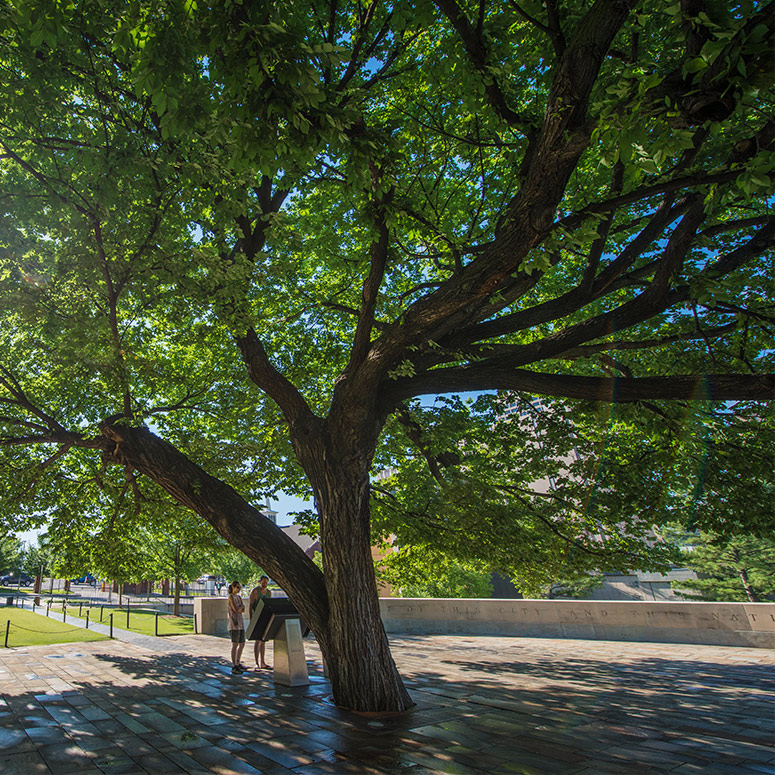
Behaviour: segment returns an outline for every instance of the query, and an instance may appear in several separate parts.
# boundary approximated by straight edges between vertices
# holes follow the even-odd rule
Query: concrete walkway
[[[228,640],[207,636],[182,636],[159,639],[165,646],[113,641],[0,650],[0,774],[5,775],[98,775],[102,773],[320,775],[334,774],[385,775],[389,773],[471,775],[638,775],[649,773],[728,775],[771,775],[775,770],[775,653],[760,649],[490,637],[415,636],[391,638],[394,656],[417,706],[399,717],[376,719],[343,712],[332,704],[329,684],[322,676],[316,643],[306,640],[312,685],[294,689],[273,686],[269,671],[230,675]]]

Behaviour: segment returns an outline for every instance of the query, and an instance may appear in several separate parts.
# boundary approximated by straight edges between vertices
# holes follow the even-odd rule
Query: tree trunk
[[[326,662],[336,705],[364,712],[401,712],[414,704],[404,686],[391,654],[381,618],[371,549],[369,468],[373,451],[368,444],[355,444],[346,452],[346,431],[334,428],[317,440],[322,444],[297,450],[314,489],[320,524],[320,537],[329,610],[327,627],[317,635]]]

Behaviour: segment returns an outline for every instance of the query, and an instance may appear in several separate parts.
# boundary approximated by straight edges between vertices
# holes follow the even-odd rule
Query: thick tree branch
[[[710,236],[748,228],[752,226],[759,226],[764,225],[769,222],[771,216],[757,216],[749,218],[727,221],[708,227],[700,232],[705,236]]]
[[[422,395],[487,390],[513,390],[565,398],[622,403],[646,400],[770,400],[775,399],[775,374],[717,374],[630,378],[557,375],[508,368],[468,366],[456,368],[440,369],[385,385],[381,396],[385,406],[393,408],[406,399]]]
[[[86,206],[88,203],[79,192],[73,191],[73,198],[66,197],[53,186],[51,180],[44,174],[37,169],[28,161],[24,159],[10,148],[4,141],[0,140],[0,145],[5,151],[4,157],[11,159],[21,168],[27,172],[40,184],[43,189],[48,191],[66,205],[73,208],[92,223],[95,217]]]
[[[376,204],[378,209],[376,227],[378,237],[371,245],[370,250],[371,258],[369,271],[362,288],[362,301],[347,370],[356,370],[366,357],[369,349],[375,320],[375,313],[380,290],[387,264],[389,240],[389,232],[386,222],[385,208],[392,199],[394,191],[392,187],[389,192],[380,198]],[[374,188],[379,187],[380,177],[375,165],[371,164],[371,168]]]
[[[680,268],[699,225],[704,217],[703,201],[698,198],[673,231],[654,272],[653,279],[641,294],[610,311],[593,317],[523,346],[507,359],[499,358],[497,364],[491,359],[484,361],[484,366],[519,366],[553,357],[570,348],[632,326],[664,310],[673,301],[669,293],[670,283]]]
[[[449,350],[469,343],[524,329],[577,311],[590,302],[622,286],[618,280],[674,219],[685,210],[690,200],[688,195],[674,205],[671,195],[675,191],[709,181],[711,177],[717,182],[728,182],[739,176],[739,170],[735,169],[711,176],[684,176],[660,185],[648,186],[625,195],[594,204],[557,222],[554,226],[569,230],[576,228],[590,215],[612,212],[641,198],[648,198],[661,193],[668,194],[642,231],[630,242],[615,260],[610,262],[595,279],[591,293],[586,291],[583,283],[555,299],[536,306],[489,321],[457,329],[449,338],[438,338]],[[730,165],[743,161],[754,149],[772,144],[775,130],[771,121],[752,139],[739,143],[729,160]],[[639,269],[638,277],[646,277],[654,271],[656,261]],[[747,226],[770,221],[768,217],[758,217],[738,222]],[[516,291],[521,280],[512,281],[512,290],[504,296],[510,300],[517,297]],[[713,233],[724,230],[722,225],[713,228]],[[536,281],[541,273],[535,273]],[[630,274],[628,281],[636,276]]]
[[[616,258],[603,267],[590,290],[581,282],[562,295],[531,307],[471,326],[454,333],[440,342],[447,349],[457,349],[472,343],[523,330],[570,315],[614,289],[612,285],[613,281],[631,266],[643,252],[649,248],[665,229],[686,207],[685,200],[674,207],[660,207],[641,231]]]
[[[96,444],[88,440],[77,434],[68,431],[58,432],[52,432],[33,436],[19,437],[0,437],[0,446],[27,446],[43,444],[57,444],[69,447],[75,446],[87,448],[97,448]]]
[[[734,321],[729,324],[708,329],[693,331],[655,339],[635,340],[623,340],[578,346],[562,353],[556,357],[566,360],[589,357],[598,353],[612,351],[654,349],[680,341],[688,341],[713,338],[730,333],[738,328],[738,322]]]
[[[126,417],[132,417],[132,399],[129,380],[126,367],[118,324],[118,302],[121,292],[113,280],[110,264],[104,244],[101,221],[95,218],[93,226],[94,235],[103,275],[105,281],[109,315],[109,322],[114,355],[116,359],[117,369],[122,386],[123,412]]]
[[[561,57],[565,50],[566,44],[559,24],[559,20],[554,2],[550,2],[546,3],[549,20],[549,24],[544,24],[534,17],[529,14],[514,0],[509,0],[509,4],[516,12],[519,16],[548,36],[552,43],[557,57]]]
[[[359,19],[359,24],[347,69],[346,70],[337,86],[337,91],[344,91],[346,87],[356,72],[362,49],[364,45],[368,29],[373,19],[376,10],[380,4],[377,0],[371,0],[365,14]],[[384,25],[381,34],[384,36],[386,29]]]
[[[39,419],[44,423],[45,427],[59,433],[67,433],[66,429],[53,417],[42,410],[31,401],[18,381],[11,371],[0,364],[0,386],[4,387],[13,398],[2,402],[20,407]]]
[[[590,216],[604,214],[628,205],[663,194],[704,185],[727,183],[737,178],[740,174],[740,170],[728,170],[718,173],[697,173],[676,178],[660,183],[644,186],[619,196],[589,204],[580,211],[570,214],[555,222],[553,228],[571,231],[579,226]]]
[[[583,291],[591,290],[607,240],[613,221],[613,212],[598,227],[598,237],[592,243],[587,260],[587,264],[580,285]],[[617,194],[621,192],[623,183],[624,165],[618,161],[614,166],[611,185],[611,193]]]
[[[551,31],[552,41],[554,45],[556,53],[560,56],[564,53],[566,46],[565,38],[563,34],[557,0],[545,0],[545,5],[547,10],[548,26]]]
[[[652,283],[641,295],[607,313],[594,317],[527,345],[482,345],[474,351],[473,358],[491,354],[479,364],[485,368],[490,367],[520,366],[552,357],[560,358],[579,357],[573,353],[581,353],[583,342],[588,342],[634,325],[659,311],[654,305],[661,306],[664,311],[690,299],[691,288],[687,285],[681,285],[671,290],[663,287],[662,302],[657,302],[658,293]],[[749,241],[707,265],[699,274],[714,280],[732,273],[752,258],[763,253],[775,245],[775,218],[771,218]],[[575,310],[562,307],[562,303],[572,305],[577,297],[576,289],[556,300],[515,314],[492,322],[503,326],[519,324],[522,328],[562,317]],[[467,346],[459,340],[444,341],[444,351],[431,353],[423,359],[414,359],[417,370],[430,368],[442,363],[460,360],[459,352]],[[649,264],[648,271],[653,274],[658,264],[665,259],[665,255],[660,259]],[[574,343],[563,349],[558,346],[560,340]],[[699,202],[694,205],[694,222],[699,215]],[[587,346],[602,349],[616,346],[604,344]],[[675,248],[672,236],[665,253]],[[679,241],[685,246],[689,233],[685,233]],[[607,290],[614,290],[619,286],[613,283]],[[680,251],[671,261],[680,260]],[[489,330],[483,325],[474,330]],[[599,332],[592,336],[586,336],[593,330]]]
[[[313,413],[296,387],[272,365],[266,352],[256,332],[251,328],[242,336],[237,337],[236,341],[252,381],[260,388],[279,406],[290,426],[300,438],[308,438],[318,427],[319,419]]]
[[[328,602],[321,571],[283,531],[243,499],[232,487],[208,474],[173,446],[145,428],[135,428],[106,420],[101,425],[103,451],[112,462],[130,467],[152,480],[180,503],[201,516],[231,545],[243,547],[261,547],[261,551],[250,550],[248,555],[285,588],[300,591],[300,595],[294,597],[294,603],[314,629],[324,630],[327,624]]]

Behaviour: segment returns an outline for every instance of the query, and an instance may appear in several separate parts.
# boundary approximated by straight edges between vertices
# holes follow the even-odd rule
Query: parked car
[[[96,584],[96,580],[94,576],[90,574],[75,579],[71,579],[72,583],[85,584],[94,585]]]
[[[25,574],[19,575],[7,575],[0,578],[0,585],[5,586],[28,586],[33,583],[33,579],[29,576]]]

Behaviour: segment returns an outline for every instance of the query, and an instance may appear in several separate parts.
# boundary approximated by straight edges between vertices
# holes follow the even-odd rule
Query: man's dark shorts
[[[241,629],[239,630],[231,630],[229,631],[232,643],[241,643],[245,642],[245,631]]]

